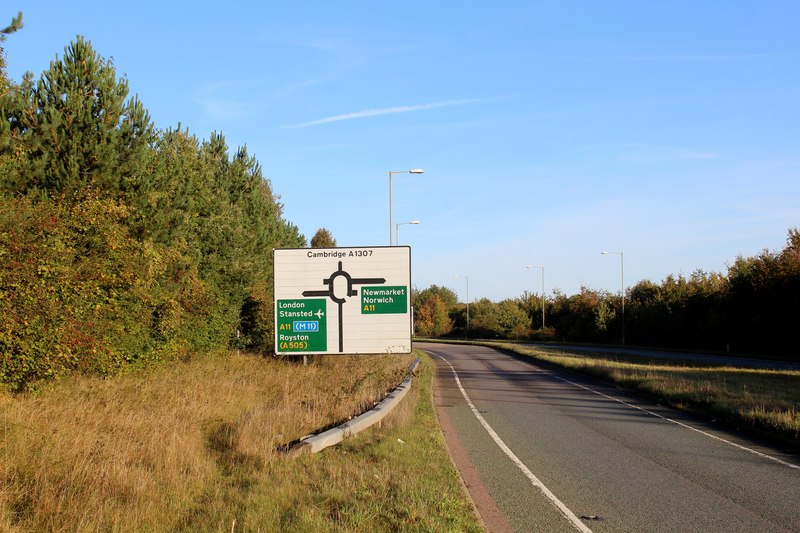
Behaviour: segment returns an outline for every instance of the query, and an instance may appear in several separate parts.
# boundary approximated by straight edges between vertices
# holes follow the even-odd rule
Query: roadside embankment
[[[387,529],[481,531],[451,464],[434,416],[430,398],[431,366],[426,356],[404,400],[376,426],[321,453],[292,458],[279,451],[282,446],[320,429],[333,426],[372,408],[403,380],[413,356],[335,356],[315,358],[310,365],[226,353],[194,357],[186,362],[137,371],[114,379],[76,377],[55,382],[35,393],[0,395],[0,530],[14,532],[50,530],[159,531],[241,531],[270,530],[313,531]]]

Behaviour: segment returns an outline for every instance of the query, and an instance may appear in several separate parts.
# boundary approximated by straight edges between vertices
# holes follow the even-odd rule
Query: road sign
[[[362,314],[377,314],[406,313],[408,308],[408,288],[404,286],[383,287],[385,286],[367,287],[366,286],[361,289],[361,307]]]
[[[297,353],[309,354],[410,353],[411,347],[410,267],[410,246],[391,247],[330,248],[324,249],[274,249],[275,327],[275,351],[280,354]]]
[[[276,346],[286,352],[324,352],[327,348],[327,324],[326,299],[285,299],[277,301],[276,318]]]

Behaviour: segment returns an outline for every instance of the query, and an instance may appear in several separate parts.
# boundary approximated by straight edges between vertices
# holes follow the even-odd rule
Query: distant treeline
[[[626,343],[645,346],[777,355],[799,359],[796,334],[800,323],[800,231],[790,229],[784,250],[774,252],[766,250],[755,257],[738,257],[725,274],[698,271],[690,276],[669,276],[660,283],[644,280],[627,289],[625,294],[624,329]],[[525,292],[521,297],[494,303],[486,299],[470,303],[468,331],[466,305],[457,303],[456,295],[451,289],[435,286],[414,293],[416,334],[426,336],[469,336],[475,338],[529,339],[618,344],[622,342],[623,328],[622,300],[620,294],[582,288],[579,294],[568,296],[558,291],[545,298],[545,328],[542,328],[542,296]]]
[[[195,350],[238,345],[268,352],[272,344],[272,248],[306,246],[306,241],[296,227],[282,218],[282,207],[255,158],[242,147],[231,154],[223,136],[215,133],[203,142],[180,128],[158,132],[137,96],[130,97],[127,79],[117,77],[112,60],[102,59],[85,39],[78,37],[36,81],[29,73],[18,84],[7,78],[4,52],[0,49],[0,327],[0,382],[18,391],[71,370],[111,373],[130,364],[176,358]],[[1,37],[16,29],[13,23]]]

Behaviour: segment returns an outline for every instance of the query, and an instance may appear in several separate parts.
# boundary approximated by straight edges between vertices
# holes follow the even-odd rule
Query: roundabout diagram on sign
[[[323,284],[329,287],[324,290],[306,290],[301,294],[305,297],[312,297],[319,296],[328,297],[339,306],[338,319],[338,344],[340,353],[344,351],[343,341],[344,339],[343,316],[343,306],[346,302],[348,297],[358,296],[358,291],[352,286],[367,284],[383,284],[386,282],[385,278],[354,278],[347,272],[343,270],[343,261],[338,261],[338,269],[327,278],[322,280]],[[344,284],[343,289],[345,294],[337,295],[337,285],[336,280],[343,277]]]

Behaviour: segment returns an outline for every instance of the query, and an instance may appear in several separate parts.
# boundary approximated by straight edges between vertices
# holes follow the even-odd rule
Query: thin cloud
[[[470,104],[483,102],[485,100],[479,99],[462,99],[460,100],[452,100],[423,104],[408,106],[401,106],[377,109],[373,109],[331,116],[307,122],[283,126],[286,129],[294,129],[310,127],[335,122],[365,118],[391,114],[414,112],[446,107]]]

